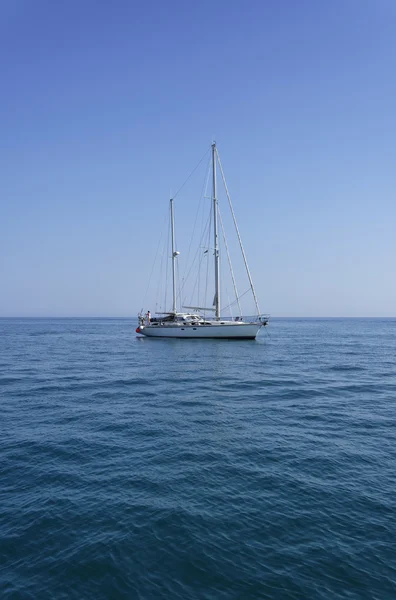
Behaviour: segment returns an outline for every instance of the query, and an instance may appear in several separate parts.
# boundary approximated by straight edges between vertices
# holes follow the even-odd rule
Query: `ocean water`
[[[256,341],[176,340],[137,339],[133,319],[1,319],[0,324],[0,598],[5,599],[166,599],[345,599],[396,600],[396,319],[275,319]]]

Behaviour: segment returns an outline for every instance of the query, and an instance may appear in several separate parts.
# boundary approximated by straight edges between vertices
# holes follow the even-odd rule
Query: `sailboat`
[[[260,313],[258,302],[251,275],[236,220],[217,149],[216,143],[214,141],[211,146],[212,196],[213,241],[214,267],[214,286],[215,290],[213,307],[207,308],[196,306],[183,306],[188,312],[178,311],[176,287],[176,264],[179,254],[175,247],[175,232],[174,199],[170,199],[172,280],[172,309],[168,312],[156,313],[157,317],[151,317],[150,312],[145,313],[141,311],[138,316],[138,326],[135,332],[146,337],[165,338],[181,338],[200,339],[204,338],[233,339],[247,339],[254,340],[262,327],[268,324],[269,317]],[[233,318],[221,316],[221,303],[220,260],[217,185],[217,165],[220,169],[235,226],[248,278],[256,309],[256,316],[246,320],[240,315]],[[207,313],[214,311],[214,318],[207,318]]]

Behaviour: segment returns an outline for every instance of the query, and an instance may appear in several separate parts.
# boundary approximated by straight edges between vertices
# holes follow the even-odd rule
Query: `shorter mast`
[[[213,199],[213,208],[214,230],[214,247],[215,269],[215,295],[214,302],[216,319],[220,320],[220,292],[219,269],[219,252],[218,229],[218,210],[217,201],[216,178],[216,157],[217,153],[215,141],[212,145],[212,171],[213,180],[212,178],[213,192],[212,191]]]
[[[172,312],[176,314],[176,276],[175,269],[176,267],[175,262],[176,258],[179,253],[175,251],[175,241],[174,220],[174,216],[173,199],[170,199],[170,205],[171,227],[171,232],[172,254],[172,271],[173,293],[173,297]]]

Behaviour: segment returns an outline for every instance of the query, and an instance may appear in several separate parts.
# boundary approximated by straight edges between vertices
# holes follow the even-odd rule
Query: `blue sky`
[[[396,140],[396,3],[392,0],[248,0],[146,2],[86,0],[56,3],[51,0],[4,0],[0,5],[1,118],[0,239],[0,316],[128,316],[140,309],[170,192],[178,187],[216,137],[262,309],[276,316],[396,316]],[[189,198],[176,203],[178,231],[186,232],[191,220]]]

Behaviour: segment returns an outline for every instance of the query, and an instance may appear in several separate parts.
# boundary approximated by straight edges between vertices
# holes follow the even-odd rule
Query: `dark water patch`
[[[0,377],[0,385],[15,384],[17,384],[24,380],[23,379],[23,378],[15,376],[16,377],[12,377],[2,376],[4,377]]]
[[[50,336],[52,335],[59,336],[62,334],[58,331],[50,330],[43,330],[41,331],[33,331],[28,334],[30,337],[43,336]]]
[[[69,381],[64,378],[58,378],[56,383],[52,382],[46,385],[42,385],[37,387],[33,387],[31,391],[35,393],[60,392],[64,389],[69,393],[76,391],[92,390],[103,389],[107,389],[111,388],[112,390],[125,387],[138,387],[142,385],[149,385],[151,384],[150,380],[141,378],[121,379],[113,381],[83,381],[82,378],[74,377],[73,379],[76,383],[69,383]]]
[[[328,367],[327,370],[331,371],[340,372],[352,372],[365,371],[367,367],[363,367],[355,365],[347,365],[343,364],[345,365],[336,365]]]

